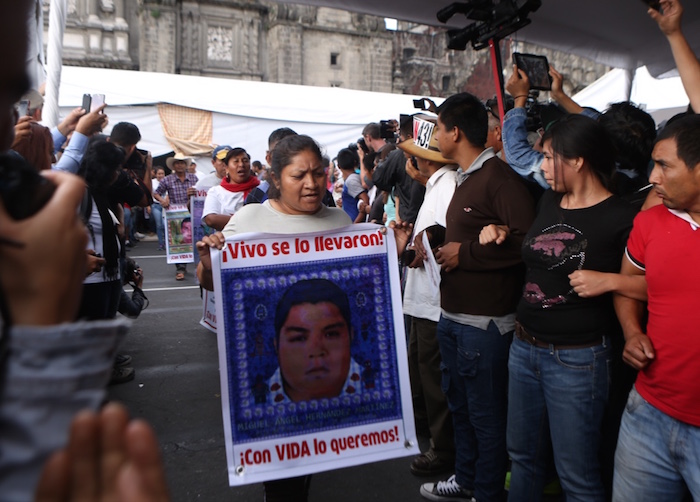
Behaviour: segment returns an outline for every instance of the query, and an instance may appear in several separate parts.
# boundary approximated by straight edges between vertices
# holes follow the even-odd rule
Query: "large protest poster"
[[[391,233],[383,235],[375,225],[363,224],[321,234],[288,235],[246,234],[227,239],[224,250],[212,252],[216,301],[223,412],[229,479],[231,486],[290,477],[419,453],[414,427],[395,244]]]
[[[192,226],[191,216],[186,206],[178,206],[172,205],[163,211],[165,220],[166,243],[167,263],[192,263],[194,260],[194,252]]]

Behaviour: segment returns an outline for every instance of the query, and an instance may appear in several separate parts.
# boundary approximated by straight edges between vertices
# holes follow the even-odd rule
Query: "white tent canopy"
[[[165,139],[156,107],[157,103],[166,103],[213,112],[213,143],[244,147],[254,159],[263,160],[267,149],[267,138],[275,128],[290,127],[300,133],[310,135],[322,145],[331,159],[341,149],[360,137],[362,129],[367,123],[399,118],[402,113],[415,113],[412,100],[418,96],[357,91],[339,88],[326,88],[145,72],[63,66],[59,104],[63,115],[81,103],[83,93],[105,93],[110,124],[106,132],[119,121],[128,121],[138,125],[144,140],[138,145],[158,156],[173,150]]]
[[[657,125],[676,114],[686,110],[689,100],[679,77],[673,77],[658,79],[652,77],[646,67],[640,67],[634,74],[634,78],[630,79],[631,72],[620,69],[614,69],[572,97],[580,106],[587,106],[603,111],[612,103],[629,100],[640,106],[653,116]]]

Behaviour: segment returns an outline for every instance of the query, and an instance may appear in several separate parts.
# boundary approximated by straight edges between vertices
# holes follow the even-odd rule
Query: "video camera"
[[[437,12],[437,18],[441,23],[445,23],[456,14],[464,14],[467,18],[477,22],[468,25],[464,28],[448,30],[448,49],[459,50],[465,50],[469,42],[476,51],[488,46],[488,41],[492,39],[501,40],[532,22],[528,17],[529,13],[536,11],[542,5],[542,0],[502,0],[497,3],[492,0],[470,0],[465,2],[454,2]]]
[[[123,282],[125,284],[129,284],[134,287],[138,287],[137,284],[139,283],[142,276],[141,269],[139,265],[136,261],[131,258],[127,257],[125,264]]]
[[[399,123],[395,120],[380,120],[380,137],[390,143],[396,143],[399,138]]]

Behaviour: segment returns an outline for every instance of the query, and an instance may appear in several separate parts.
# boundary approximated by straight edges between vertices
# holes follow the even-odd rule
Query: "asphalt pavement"
[[[173,502],[204,501],[263,501],[262,484],[255,484],[232,488],[228,486],[220,394],[219,368],[216,335],[199,324],[202,312],[199,287],[195,283],[193,266],[189,264],[185,281],[175,281],[175,266],[166,264],[165,252],[157,250],[157,242],[144,240],[127,252],[144,270],[144,291],[150,303],[135,322],[120,351],[131,356],[136,373],[133,381],[109,387],[109,398],[126,404],[132,416],[146,419],[155,429],[162,449],[167,479]],[[412,502],[425,501],[418,492],[421,483],[444,478],[418,478],[411,475],[409,468],[411,457],[314,474],[311,486],[309,502],[357,502],[361,501]]]

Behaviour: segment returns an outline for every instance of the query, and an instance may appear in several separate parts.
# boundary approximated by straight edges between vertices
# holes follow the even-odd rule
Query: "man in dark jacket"
[[[423,484],[421,494],[432,500],[501,500],[507,467],[506,431],[508,374],[507,361],[515,323],[515,309],[521,293],[524,268],[521,258],[521,243],[534,218],[533,201],[520,177],[489,148],[484,147],[487,140],[487,113],[483,104],[472,94],[460,93],[449,98],[439,107],[436,137],[442,155],[458,162],[457,187],[447,211],[444,243],[438,247],[436,258],[442,269],[440,289],[442,313],[436,330],[448,388],[444,389],[453,416],[456,458],[455,475],[443,482]],[[490,225],[506,225],[511,232],[502,243],[483,245],[479,243],[480,231]]]

